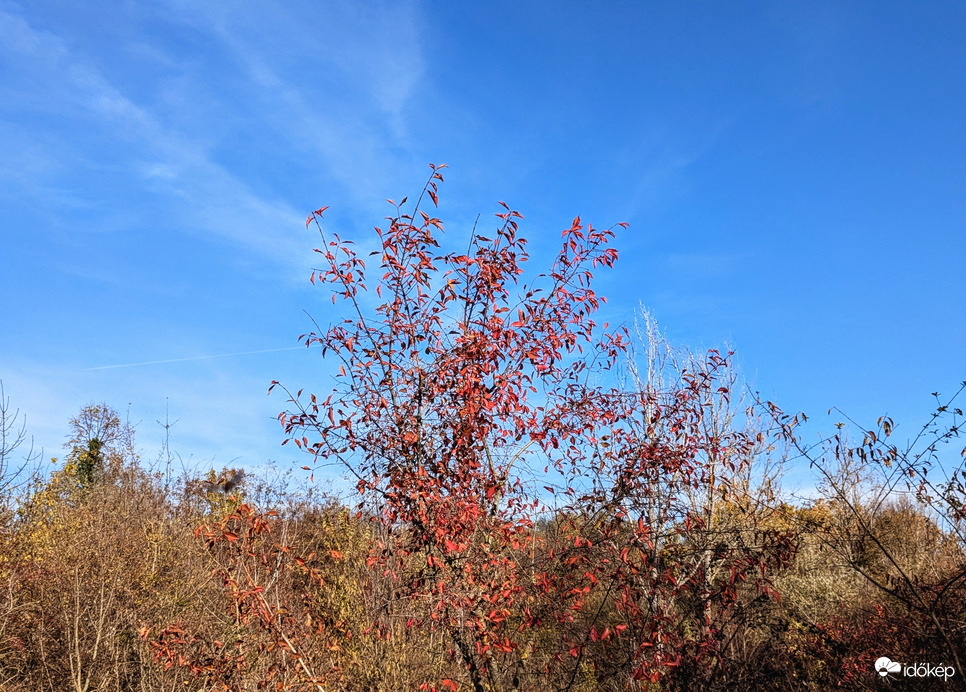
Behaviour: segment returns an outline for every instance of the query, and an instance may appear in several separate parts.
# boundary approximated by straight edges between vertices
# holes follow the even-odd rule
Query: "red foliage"
[[[345,302],[351,316],[329,328],[302,336],[303,342],[339,359],[339,384],[325,397],[289,393],[296,411],[279,416],[287,434],[317,462],[338,462],[355,477],[360,494],[377,504],[391,539],[369,558],[372,565],[407,582],[400,588],[407,598],[433,602],[428,617],[411,618],[408,624],[447,631],[476,691],[499,686],[502,672],[540,665],[572,683],[586,661],[603,677],[629,672],[654,681],[678,666],[704,666],[716,657],[724,621],[743,581],[768,589],[767,570],[789,559],[789,546],[777,538],[765,547],[728,546],[710,573],[707,553],[688,555],[687,538],[703,529],[701,517],[686,510],[662,515],[679,537],[656,537],[645,508],[653,505],[657,478],[675,479],[676,491],[708,482],[702,465],[709,456],[744,464],[752,443],[737,433],[710,439],[702,426],[709,392],[727,396],[714,377],[724,359],[712,351],[706,371],[685,376],[685,387],[662,398],[591,385],[592,375],[610,370],[626,349],[626,330],[599,329],[591,317],[605,300],[592,289],[593,269],[614,266],[618,252],[609,246],[615,232],[584,225],[578,216],[562,234],[562,246],[550,271],[523,285],[526,241],[518,236],[520,214],[504,204],[493,237],[474,234],[467,254],[440,254],[438,240],[444,224],[420,208],[421,196],[412,212],[402,213],[403,199],[378,235],[376,295],[382,302],[369,310],[367,267],[348,241],[327,237],[320,226],[325,206],[307,218],[322,234],[324,266],[311,277],[333,288],[332,300]],[[540,545],[532,523],[540,504],[518,477],[546,464],[565,480],[558,490],[570,546]],[[552,624],[558,638],[548,652],[537,652],[534,630]],[[424,192],[436,206],[442,166],[434,168]]]
[[[157,661],[163,661],[166,669],[176,665],[186,670],[192,678],[203,682],[207,689],[231,691],[247,689],[246,678],[255,675],[260,689],[324,689],[323,684],[340,675],[339,665],[333,661],[320,661],[304,650],[306,644],[338,652],[340,643],[352,637],[345,623],[335,622],[314,603],[313,592],[324,587],[323,560],[314,554],[300,556],[292,547],[272,542],[271,529],[278,516],[275,512],[259,513],[244,503],[216,525],[199,527],[195,536],[203,539],[219,566],[214,573],[222,582],[231,618],[227,631],[218,638],[187,633],[179,624],[169,625],[152,637],[149,628],[142,629],[141,638],[149,641]],[[279,602],[277,589],[280,582],[295,586],[292,590],[300,596],[301,603]],[[328,558],[342,559],[334,549]]]

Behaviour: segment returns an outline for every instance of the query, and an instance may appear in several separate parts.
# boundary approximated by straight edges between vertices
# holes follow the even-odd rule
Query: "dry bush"
[[[202,550],[192,550],[189,527],[176,520],[174,510],[155,477],[143,471],[129,451],[132,441],[129,428],[106,450],[95,479],[91,467],[79,474],[78,455],[70,454],[64,467],[45,479],[37,478],[21,500],[15,517],[5,526],[5,559],[1,568],[7,603],[2,625],[4,654],[0,659],[0,679],[8,690],[128,690],[165,689],[167,676],[155,670],[137,636],[142,623],[173,618],[201,605],[199,598],[210,580]]]

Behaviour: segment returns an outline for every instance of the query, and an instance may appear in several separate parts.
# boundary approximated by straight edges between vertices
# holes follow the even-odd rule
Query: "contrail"
[[[172,363],[209,359],[277,352],[301,349],[305,350],[303,346],[292,347],[280,348],[243,352],[211,355],[143,362],[124,364],[101,366],[89,368],[85,368],[85,371],[91,371],[139,366]]]

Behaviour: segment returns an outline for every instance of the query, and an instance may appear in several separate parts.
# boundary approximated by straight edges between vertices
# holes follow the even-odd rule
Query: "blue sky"
[[[962,295],[966,247],[966,6],[960,2],[666,3],[204,3],[178,1],[91,3],[0,0],[0,381],[47,457],[61,454],[69,420],[85,403],[104,401],[131,416],[147,461],[157,457],[167,407],[173,450],[195,467],[297,462],[275,419],[285,400],[265,395],[271,380],[322,392],[330,387],[329,372],[316,351],[298,350],[296,338],[311,327],[305,309],[323,324],[337,318],[323,292],[307,283],[317,238],[303,226],[307,211],[329,204],[328,228],[362,241],[390,210],[383,200],[418,192],[432,162],[449,164],[439,210],[455,247],[461,247],[476,215],[489,220],[502,199],[523,213],[535,270],[545,266],[560,232],[577,213],[598,226],[629,222],[617,240],[619,264],[597,284],[609,300],[604,319],[630,322],[639,302],[649,307],[675,343],[700,349],[731,343],[751,384],[786,407],[821,417],[834,405],[865,421],[887,412],[910,434],[930,410],[930,391],[951,392],[966,375],[966,312]]]

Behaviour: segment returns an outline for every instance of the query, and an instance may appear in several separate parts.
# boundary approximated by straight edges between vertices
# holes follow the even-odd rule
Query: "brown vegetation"
[[[257,509],[244,501],[251,478],[229,496],[198,479],[164,489],[159,476],[145,471],[126,445],[106,448],[103,471],[94,483],[79,481],[75,454],[48,478],[38,479],[20,495],[7,498],[0,542],[0,689],[7,691],[229,689],[386,690],[467,688],[467,675],[447,633],[432,627],[433,599],[413,597],[408,579],[423,578],[408,557],[389,565],[380,554],[389,543],[385,525],[333,501],[290,498]],[[955,532],[938,524],[923,504],[902,495],[877,506],[829,498],[798,507],[747,495],[731,495],[686,543],[667,541],[658,552],[728,566],[724,554],[748,550],[766,525],[793,534],[797,552],[790,564],[770,566],[777,602],[751,580],[738,582],[731,607],[695,599],[699,583],[681,573],[686,588],[654,590],[653,597],[666,602],[661,626],[679,652],[700,644],[693,630],[708,609],[715,614],[718,650],[709,669],[667,673],[658,684],[631,679],[633,655],[619,636],[636,623],[609,604],[607,591],[586,578],[590,565],[616,559],[610,546],[621,544],[623,529],[590,512],[541,517],[508,556],[529,570],[541,570],[561,594],[591,586],[591,592],[569,622],[558,615],[576,601],[549,602],[537,583],[517,584],[518,600],[499,614],[516,628],[531,622],[520,659],[500,672],[502,689],[868,689],[876,682],[871,663],[882,654],[940,663],[963,655],[966,555]],[[587,634],[577,657],[559,646]]]

